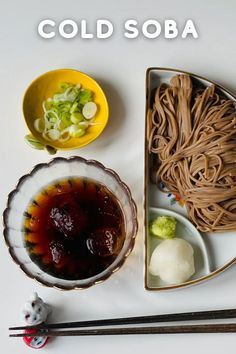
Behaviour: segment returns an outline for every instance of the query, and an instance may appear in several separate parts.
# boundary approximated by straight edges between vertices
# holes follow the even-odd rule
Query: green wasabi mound
[[[164,239],[170,239],[175,237],[176,223],[177,223],[175,218],[170,216],[159,216],[150,223],[150,233],[154,236]]]

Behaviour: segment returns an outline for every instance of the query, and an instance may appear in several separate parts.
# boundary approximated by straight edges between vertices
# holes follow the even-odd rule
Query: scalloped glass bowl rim
[[[137,218],[137,208],[132,196],[129,188],[112,169],[107,168],[99,162],[95,160],[88,160],[75,156],[68,158],[57,157],[53,159],[48,163],[42,163],[35,166],[30,173],[25,175],[20,178],[15,189],[9,194],[6,208],[3,215],[4,229],[4,237],[12,258],[29,277],[34,279],[46,286],[57,288],[62,290],[83,289],[99,283],[108,278],[121,267],[132,250],[134,245],[138,227]],[[72,281],[60,279],[52,276],[41,270],[30,258],[24,245],[22,225],[26,208],[33,196],[44,187],[56,180],[68,177],[90,177],[95,173],[93,179],[103,184],[114,193],[121,205],[125,220],[126,237],[122,250],[115,260],[107,269],[93,277],[81,280]],[[31,190],[35,188],[40,181],[40,187],[32,193]],[[80,172],[77,175],[77,168]],[[46,184],[43,180],[48,180]],[[57,175],[58,173],[64,176]]]

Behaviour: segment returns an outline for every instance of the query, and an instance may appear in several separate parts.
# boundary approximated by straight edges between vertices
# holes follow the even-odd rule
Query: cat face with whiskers
[[[31,297],[29,301],[24,305],[23,311],[22,313],[24,321],[29,325],[36,325],[46,321],[46,319],[49,313],[49,309],[48,305],[44,303],[42,299],[39,297],[37,293],[34,293]]]

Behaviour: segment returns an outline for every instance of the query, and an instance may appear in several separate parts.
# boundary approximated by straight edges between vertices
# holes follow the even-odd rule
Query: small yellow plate
[[[109,113],[109,107],[105,95],[103,91],[96,81],[87,75],[79,71],[71,69],[59,69],[51,71],[45,73],[34,80],[27,89],[23,98],[23,112],[26,123],[32,135],[40,142],[44,144],[49,144],[57,149],[64,149],[66,150],[79,148],[88,144],[97,138],[102,132],[107,124]],[[59,89],[62,82],[66,82],[74,84],[80,84],[83,88],[91,90],[93,93],[93,101],[97,104],[98,110],[96,114],[94,122],[99,123],[96,125],[90,126],[84,136],[76,138],[72,138],[65,142],[53,141],[48,141],[43,138],[41,134],[36,131],[34,127],[34,121],[38,118],[43,117],[43,102],[54,95]]]

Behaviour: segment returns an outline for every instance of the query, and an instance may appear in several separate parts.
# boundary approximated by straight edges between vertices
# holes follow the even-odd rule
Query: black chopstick
[[[104,319],[84,321],[68,322],[49,324],[44,323],[36,326],[24,326],[10,327],[9,330],[41,329],[43,330],[54,329],[65,329],[72,328],[109,326],[116,325],[139,324],[148,324],[162,322],[186,321],[205,320],[223,319],[232,318],[236,318],[236,309],[227,309],[223,310],[206,311],[194,312],[188,312],[182,313],[168,314],[145,316],[122,318]]]
[[[56,331],[40,332],[28,334],[26,335],[32,337],[39,336],[53,337],[66,336],[89,336],[112,335],[133,335],[156,334],[172,334],[185,333],[183,334],[192,333],[236,333],[236,323],[232,323],[228,324],[216,324],[194,325],[186,325],[170,326],[148,327],[141,327],[119,328],[112,328],[100,329],[102,328],[95,329]],[[18,334],[11,334],[10,337],[24,337],[26,333],[20,333]]]

